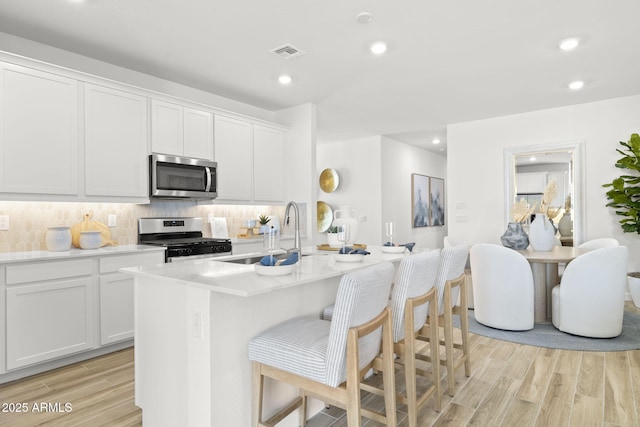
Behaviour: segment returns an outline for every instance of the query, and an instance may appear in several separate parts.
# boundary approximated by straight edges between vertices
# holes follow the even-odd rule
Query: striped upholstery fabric
[[[377,316],[387,305],[393,274],[393,265],[389,262],[384,262],[344,275],[338,289],[333,322],[311,318],[297,318],[286,321],[271,328],[251,339],[249,343],[249,359],[302,376],[333,387],[340,385],[346,378],[346,349],[347,335],[349,328],[363,324]],[[359,347],[360,364],[362,368],[380,353],[381,329],[360,340]]]
[[[391,299],[391,308],[393,323],[393,341],[398,342],[404,338],[405,305],[408,298],[412,298],[426,294],[434,286],[440,262],[440,250],[434,250],[408,256],[402,259],[394,283]],[[418,330],[425,324],[429,309],[429,304],[425,304],[416,308],[414,316],[414,331]]]
[[[325,320],[331,321],[332,320],[335,307],[335,304],[328,305],[330,306],[325,307],[321,316],[322,319]]]
[[[436,284],[438,295],[438,299],[439,315],[444,313],[443,301],[444,299],[444,289],[446,281],[455,279],[464,273],[465,267],[469,252],[469,246],[463,244],[442,249],[440,256],[440,264]],[[459,288],[454,288],[452,292],[452,304],[455,305],[458,298]]]

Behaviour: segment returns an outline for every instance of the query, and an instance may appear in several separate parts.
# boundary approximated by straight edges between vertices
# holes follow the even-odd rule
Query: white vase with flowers
[[[540,204],[539,212],[535,213],[535,218],[531,224],[529,232],[529,241],[533,250],[540,251],[551,251],[558,241],[555,236],[557,231],[552,221],[557,216],[561,209],[559,208],[553,208],[549,205],[554,199],[558,192],[555,180],[550,180],[545,189]]]

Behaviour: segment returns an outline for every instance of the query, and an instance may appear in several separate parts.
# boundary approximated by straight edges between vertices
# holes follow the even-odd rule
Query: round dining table
[[[583,248],[564,246],[555,246],[549,251],[537,251],[530,248],[523,250],[518,250],[530,263],[532,270],[534,285],[534,320],[536,323],[551,322],[551,292],[553,287],[559,284],[559,277],[558,268],[560,263],[567,263],[589,250]]]

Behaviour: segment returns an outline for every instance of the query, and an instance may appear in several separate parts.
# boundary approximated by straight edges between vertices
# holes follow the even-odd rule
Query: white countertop
[[[319,251],[314,248],[302,248],[303,254],[314,254],[307,256],[303,256],[301,261],[292,273],[281,276],[262,276],[257,274],[253,265],[231,263],[221,261],[225,259],[245,257],[250,254],[206,259],[201,259],[165,264],[160,266],[134,267],[119,270],[134,275],[172,279],[188,286],[192,286],[208,289],[212,291],[244,297],[248,297],[341,275],[348,272],[384,261],[398,261],[409,252],[391,254],[382,252],[382,246],[366,248],[372,254],[364,256],[362,262],[340,262],[335,260],[334,252]]]
[[[107,246],[96,249],[86,249],[73,248],[67,251],[38,251],[22,252],[0,253],[0,264],[24,262],[69,259],[98,256],[113,255],[138,252],[153,251],[164,251],[165,247],[146,245],[117,245],[115,246]]]

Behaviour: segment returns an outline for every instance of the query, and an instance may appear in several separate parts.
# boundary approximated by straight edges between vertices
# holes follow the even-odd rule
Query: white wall
[[[384,231],[384,223],[388,221],[395,222],[399,233],[393,240],[398,243],[415,242],[418,246],[431,248],[442,247],[442,240],[447,232],[447,226],[437,227],[412,228],[411,201],[411,174],[416,173],[445,179],[445,202],[447,192],[446,161],[444,157],[426,150],[385,137],[374,136],[356,140],[319,144],[317,148],[318,175],[324,168],[332,168],[337,170],[340,176],[340,186],[335,193],[325,193],[316,186],[317,200],[325,201],[335,209],[342,205],[351,205],[359,216],[366,216],[366,221],[359,223],[358,242],[367,244],[378,245],[387,240]],[[325,235],[318,235],[319,243],[327,242]]]
[[[448,155],[447,160],[448,178],[448,208],[449,234],[456,239],[462,239],[469,243],[487,242],[500,244],[499,238],[505,228],[505,191],[503,155],[503,148],[570,141],[584,141],[585,147],[585,216],[585,240],[609,236],[615,237],[630,249],[630,268],[636,270],[640,268],[640,236],[623,233],[618,223],[619,218],[606,204],[605,189],[601,186],[621,174],[614,164],[620,156],[616,151],[621,140],[627,141],[632,132],[640,132],[640,95],[626,97],[464,123],[449,125],[447,131]]]
[[[317,188],[316,157],[316,106],[312,103],[299,106],[279,111],[275,114],[275,120],[289,127],[285,151],[285,193],[289,199],[301,203],[305,203],[307,208],[303,211],[308,215],[303,223],[307,225],[307,231],[302,234],[308,236],[313,240],[309,243],[314,243],[316,218],[315,188]]]
[[[447,235],[448,221],[445,221],[445,226],[413,228],[411,202],[412,198],[411,189],[411,174],[418,174],[445,179],[445,204],[448,198],[448,184],[446,158],[440,155],[414,146],[397,141],[383,136],[382,141],[382,223],[389,221],[394,221],[398,229],[398,237],[393,239],[400,243],[415,242],[417,246],[428,248],[443,248],[443,238]],[[379,228],[384,239],[384,230]]]
[[[317,144],[317,172],[315,180],[315,190],[316,200],[328,203],[334,210],[342,206],[351,206],[358,216],[366,216],[366,221],[360,222],[356,243],[375,244],[381,244],[381,233],[379,227],[382,221],[380,208],[381,204],[381,143],[379,135],[350,141]],[[331,168],[337,170],[340,180],[337,190],[331,193],[324,193],[319,186],[319,174],[326,168]],[[317,233],[317,243],[326,243],[326,235]]]

